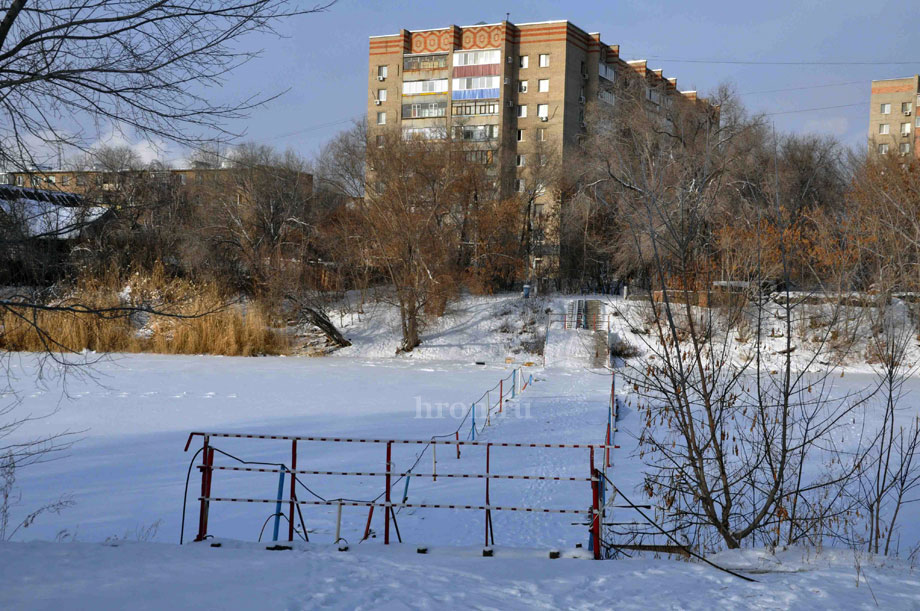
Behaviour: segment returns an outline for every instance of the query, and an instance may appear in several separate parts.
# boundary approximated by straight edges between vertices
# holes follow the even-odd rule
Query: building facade
[[[212,184],[232,175],[232,170],[224,168],[176,169],[152,170],[125,170],[116,172],[97,170],[56,170],[37,168],[29,171],[14,171],[0,174],[0,184],[7,184],[20,187],[59,191],[81,195],[88,195],[117,190],[126,184],[141,177],[156,175],[169,178],[184,186]]]
[[[504,197],[515,192],[533,194],[532,216],[547,216],[562,203],[560,194],[542,189],[539,167],[551,156],[562,167],[574,156],[580,137],[586,133],[586,108],[593,103],[599,109],[616,105],[616,84],[628,74],[645,82],[648,108],[664,107],[674,96],[709,107],[694,91],[678,92],[675,79],[664,78],[660,70],[649,70],[645,61],[626,62],[620,58],[619,46],[606,44],[598,33],[588,33],[567,20],[517,24],[506,22],[414,31],[402,30],[397,34],[370,37],[369,51],[368,96],[368,146],[381,145],[385,130],[399,130],[405,139],[451,139],[469,142],[471,147],[482,149],[478,159],[489,164]],[[534,239],[533,266],[541,265],[543,258],[559,254],[559,241],[546,232]]]
[[[920,97],[920,76],[916,75],[911,77],[872,81],[871,89],[868,142],[870,154],[893,154],[912,155],[919,158],[917,132],[920,127],[920,120],[916,113]]]

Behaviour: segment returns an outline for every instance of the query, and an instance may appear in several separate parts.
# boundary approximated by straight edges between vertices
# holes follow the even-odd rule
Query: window
[[[376,138],[376,146],[379,147],[383,147],[384,143],[384,136],[382,135],[377,135]]]
[[[382,125],[386,124],[386,112],[377,112],[377,123],[378,125]]]
[[[526,80],[522,80],[518,81],[518,92],[521,93],[527,93],[528,89],[528,81]]]
[[[443,93],[447,92],[448,86],[448,79],[434,79],[432,80],[408,81],[403,81],[403,95],[423,95],[428,94]]]
[[[540,196],[544,195],[546,191],[545,185],[541,183],[538,182],[535,187],[535,195]]]
[[[526,164],[526,155],[517,155],[516,158],[516,166],[519,167],[524,167]]]
[[[378,78],[386,78],[388,75],[388,66],[386,65],[379,65],[377,68],[377,74]]]
[[[493,152],[490,150],[486,150],[482,151],[467,151],[465,154],[466,158],[469,162],[487,165],[491,164],[493,160]]]
[[[538,116],[542,118],[548,118],[548,104],[538,104],[537,107]]]
[[[538,165],[542,167],[546,166],[548,162],[548,156],[545,154],[538,154],[537,157]]]
[[[887,154],[889,149],[889,145],[887,144],[879,144],[878,147],[878,153],[881,154]]]
[[[24,186],[24,176],[20,175],[19,174],[16,178],[16,184],[19,186]]]
[[[447,103],[445,100],[430,102],[420,102],[402,105],[402,119],[424,118],[437,117],[446,117]]]
[[[529,62],[529,56],[525,55],[521,55],[523,56],[519,56],[519,67],[523,69],[524,69],[528,68]]]
[[[548,92],[549,90],[549,79],[541,79],[539,80],[538,81],[538,91],[541,92]]]
[[[70,183],[70,179],[71,179],[70,175],[63,175],[62,177],[62,181],[61,181],[63,186],[68,186]]]
[[[498,98],[500,93],[501,80],[501,76],[481,76],[477,77],[472,77],[454,78],[452,88],[452,98],[455,100],[467,100],[491,98]]]
[[[517,142],[521,142],[525,141],[525,130],[521,129],[518,129],[517,132],[516,138]]]
[[[901,127],[900,132],[902,136],[906,136],[910,135],[911,131],[911,123],[907,122],[901,124]]]
[[[544,204],[534,204],[534,215],[539,217],[543,215],[544,213]]]
[[[906,114],[911,112],[912,110],[912,103],[910,102],[903,102],[901,105],[901,111]]]
[[[402,131],[403,140],[441,140],[446,139],[447,133],[445,127],[419,127],[417,128],[404,128]]]
[[[920,117],[917,117],[915,120],[915,127],[916,127],[920,128]]]
[[[899,148],[899,152],[903,154],[906,154],[910,152],[910,144],[905,142],[906,143],[900,143]]]
[[[499,105],[497,102],[468,102],[464,103],[455,103],[453,106],[453,115],[458,116],[469,116],[494,115],[498,115]]]
[[[498,137],[498,125],[468,125],[466,126],[456,126],[454,129],[455,138],[466,141],[482,141],[493,140]]]
[[[890,125],[886,123],[883,123],[879,125],[879,135],[888,135],[890,132]]]
[[[599,63],[598,67],[598,71],[599,77],[606,79],[614,83],[616,79],[615,76],[616,74],[614,69],[608,66],[604,63]]]
[[[56,177],[54,176],[48,176],[46,180],[47,180],[48,183],[52,184],[56,184]]]
[[[514,190],[519,193],[523,193],[525,190],[525,181],[522,179],[515,179],[514,184]]]
[[[891,107],[890,103],[884,103],[880,105],[880,114],[890,114],[891,108]]]
[[[489,89],[500,87],[500,76],[483,76],[479,77],[475,77],[453,78],[453,89],[458,90]]]
[[[541,142],[546,140],[545,133],[545,128],[538,128],[536,131],[536,139]]]
[[[425,55],[423,56],[418,56],[404,57],[403,64],[404,71],[435,69],[447,68],[447,55]]]
[[[387,99],[387,90],[385,89],[378,89],[377,94],[377,100],[381,102],[385,102]]]
[[[486,50],[484,51],[474,51],[456,52],[453,56],[453,66],[479,65],[496,64],[501,62],[501,50]]]
[[[598,99],[610,105],[615,105],[615,95],[610,91],[599,89],[598,92]]]
[[[79,186],[85,186],[86,184],[86,179],[85,175],[79,173],[76,177],[76,185]]]
[[[517,117],[520,118],[526,118],[527,116],[527,105],[518,105],[517,110]]]
[[[548,54],[540,54],[539,57],[539,66],[542,67],[549,67],[550,63],[550,55]]]

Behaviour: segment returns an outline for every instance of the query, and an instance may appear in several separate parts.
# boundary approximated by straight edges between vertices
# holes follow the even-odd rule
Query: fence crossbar
[[[429,477],[485,479],[509,479],[555,481],[570,481],[585,482],[592,481],[590,477],[546,476],[503,474],[446,473],[426,473],[414,472],[394,472],[389,475],[396,477]],[[384,477],[386,472],[359,472],[312,470],[248,467],[241,467],[226,465],[214,465],[209,468],[216,470],[271,473],[278,473],[282,471],[299,475],[351,476],[368,477]]]
[[[524,443],[508,442],[492,442],[461,440],[415,439],[352,438],[342,437],[325,437],[230,433],[202,432],[192,432],[189,436],[188,444],[194,436],[221,438],[259,439],[276,440],[326,442],[342,443],[405,444],[425,445],[429,444],[474,446],[513,447],[542,448],[593,449],[604,449],[609,446],[605,444]]]
[[[358,501],[345,501],[337,499],[325,500],[304,500],[296,499],[295,503],[303,505],[334,505],[368,507],[388,507],[393,509],[408,508],[451,509],[468,510],[517,511],[531,513],[578,514],[592,514],[596,511],[592,508],[582,509],[523,507],[487,505],[438,504],[422,503],[413,503]],[[210,502],[276,503],[278,499],[262,499],[227,497],[199,497],[199,500]]]

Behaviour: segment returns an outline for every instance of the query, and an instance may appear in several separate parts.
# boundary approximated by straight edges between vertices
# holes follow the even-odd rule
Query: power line
[[[859,81],[854,81],[807,86],[789,88],[765,90],[753,91],[740,93],[737,95],[748,95],[768,93],[783,92],[832,87],[843,86],[857,84],[866,84],[867,80],[863,80]]]
[[[668,58],[656,56],[649,56],[648,59],[681,63],[718,64],[753,65],[796,66],[841,66],[864,65],[872,66],[883,65],[920,65],[920,61],[763,61],[741,60],[721,60]]]
[[[762,113],[766,116],[770,116],[788,114],[808,112],[821,110],[825,110],[843,108],[861,106],[865,106],[869,104],[867,100],[866,102],[820,107],[774,112],[770,113]]]
[[[360,117],[358,116],[354,116],[348,118],[322,124],[315,125],[290,132],[266,138],[262,141],[270,141],[277,140],[329,127],[345,123],[351,122]]]

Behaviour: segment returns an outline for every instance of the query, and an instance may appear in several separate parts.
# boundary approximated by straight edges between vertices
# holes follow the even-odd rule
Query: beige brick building
[[[898,154],[919,156],[918,151],[917,131],[920,126],[920,120],[917,116],[917,106],[920,101],[920,76],[916,75],[910,77],[872,81],[871,92],[868,141],[870,154],[898,153]]]
[[[382,130],[399,129],[405,138],[442,139],[448,137],[469,142],[494,172],[502,193],[534,193],[533,215],[540,218],[560,203],[560,195],[542,189],[539,167],[551,156],[562,165],[573,155],[580,135],[585,134],[585,114],[587,105],[614,108],[616,83],[627,73],[645,80],[647,106],[653,110],[668,102],[667,97],[680,94],[687,100],[699,104],[694,91],[677,92],[676,79],[664,79],[661,70],[649,70],[645,61],[626,62],[619,57],[619,46],[606,44],[598,33],[588,33],[567,20],[516,24],[508,22],[413,31],[403,30],[396,34],[369,38],[368,109],[369,147],[383,142]],[[533,256],[537,265],[559,253],[559,240],[544,234],[534,240]]]

